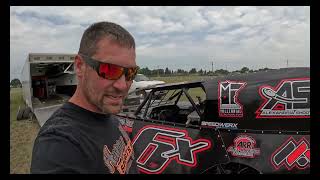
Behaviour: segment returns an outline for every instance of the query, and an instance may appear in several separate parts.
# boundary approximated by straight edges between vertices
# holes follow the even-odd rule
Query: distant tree
[[[171,73],[171,72],[168,68],[167,66],[165,70],[165,75],[170,75]]]
[[[10,82],[10,86],[15,87],[22,87],[22,85],[19,79],[16,78],[14,79]]]
[[[184,74],[184,70],[180,69],[178,69],[177,72],[179,74]]]
[[[155,70],[151,70],[151,75],[154,76],[160,76],[164,75],[164,70],[162,69],[153,69]]]
[[[148,69],[148,67],[144,68],[142,68],[138,70],[138,73],[143,74],[149,76],[151,75],[151,70]]]
[[[198,71],[199,75],[203,75],[203,70],[201,69]]]
[[[224,75],[230,74],[229,73],[229,71],[222,69],[218,69],[220,70],[216,70],[215,73],[215,74],[219,75],[217,74]]]
[[[189,74],[193,74],[197,73],[196,68],[192,68],[189,72]]]
[[[208,76],[212,76],[216,75],[214,72],[210,71],[208,71],[207,74]]]
[[[243,67],[240,71],[240,73],[247,73],[249,70],[249,68],[247,67]]]
[[[163,69],[158,69],[160,75],[164,75],[165,74],[165,70]]]

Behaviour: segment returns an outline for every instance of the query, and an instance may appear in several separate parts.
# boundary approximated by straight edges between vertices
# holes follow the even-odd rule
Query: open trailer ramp
[[[34,108],[34,112],[35,116],[36,117],[38,121],[40,126],[42,127],[43,125],[56,110],[62,106],[62,104],[56,104],[58,105],[54,105],[45,107]]]

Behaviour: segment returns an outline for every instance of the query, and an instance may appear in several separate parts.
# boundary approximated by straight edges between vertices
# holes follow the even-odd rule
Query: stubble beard
[[[123,104],[123,98],[122,101],[119,105],[115,105],[109,104],[104,103],[104,98],[108,98],[106,96],[106,94],[99,94],[87,84],[85,84],[83,89],[83,93],[88,102],[96,107],[101,113],[106,114],[116,114],[120,112],[122,108]],[[116,93],[118,94],[122,94],[124,93],[118,92]]]

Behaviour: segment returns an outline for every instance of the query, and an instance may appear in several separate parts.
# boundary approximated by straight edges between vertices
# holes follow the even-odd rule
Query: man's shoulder
[[[40,129],[38,136],[38,138],[41,137],[49,137],[47,136],[56,137],[63,137],[73,141],[76,141],[77,137],[79,133],[78,132],[77,121],[73,120],[75,115],[72,114],[76,113],[71,109],[70,108],[63,105],[63,106],[53,113]]]
[[[75,123],[77,122],[73,120],[77,119],[75,118],[81,117],[79,110],[74,107],[74,105],[68,102],[64,104],[52,114],[49,118],[45,123],[43,127],[58,127],[62,126],[64,127],[69,126],[73,126],[74,122]]]

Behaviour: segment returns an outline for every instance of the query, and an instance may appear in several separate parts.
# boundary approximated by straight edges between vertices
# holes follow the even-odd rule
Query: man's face
[[[125,75],[123,75],[117,80],[111,80],[105,79],[99,76],[96,71],[91,68],[90,66],[86,65],[85,72],[82,81],[82,89],[83,93],[87,100],[91,105],[95,106],[96,111],[99,112],[115,114],[119,113],[122,107],[124,99],[125,98],[132,83],[132,81],[125,81]],[[112,42],[106,38],[104,38],[97,43],[97,50],[95,54],[92,58],[105,63],[110,63],[129,68],[130,67],[136,67],[135,56],[135,49],[132,48],[130,49],[123,47],[121,47],[117,44]]]

